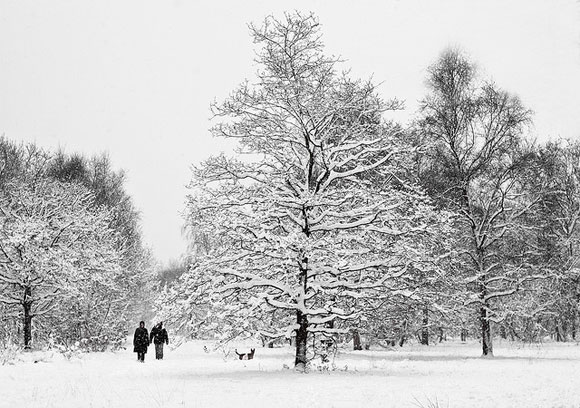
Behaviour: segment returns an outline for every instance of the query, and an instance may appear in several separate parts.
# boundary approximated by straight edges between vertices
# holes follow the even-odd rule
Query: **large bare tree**
[[[362,310],[369,299],[383,299],[413,295],[403,278],[411,272],[410,262],[419,264],[427,259],[414,245],[415,238],[437,224],[437,217],[428,199],[418,186],[399,177],[403,158],[411,149],[398,135],[401,129],[382,120],[383,111],[400,107],[398,101],[382,101],[371,82],[355,80],[337,72],[339,60],[324,55],[319,23],[314,16],[294,13],[279,19],[268,17],[261,26],[250,26],[252,37],[260,48],[256,58],[259,68],[256,80],[242,84],[225,102],[213,106],[215,115],[222,120],[213,130],[214,136],[239,140],[239,158],[213,157],[194,169],[188,208],[190,228],[211,239],[210,249],[182,279],[191,288],[213,288],[213,301],[220,305],[219,319],[207,318],[219,327],[230,323],[242,329],[251,327],[270,337],[296,336],[295,367],[303,370],[307,362],[307,340],[310,335],[328,336],[349,331],[349,323],[363,318]],[[192,279],[197,274],[207,279]]]

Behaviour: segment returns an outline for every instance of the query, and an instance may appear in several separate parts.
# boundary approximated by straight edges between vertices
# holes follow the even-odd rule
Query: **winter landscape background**
[[[0,138],[0,376],[7,406],[222,406],[234,404],[262,406],[578,406],[574,374],[579,367],[580,283],[580,147],[577,108],[580,101],[580,11],[577,3],[564,1],[558,10],[542,2],[445,2],[369,3],[351,11],[345,4],[291,8],[250,2],[249,6],[131,3],[74,6],[56,2],[51,10],[24,2],[2,2],[5,38],[15,38],[0,49],[7,62],[2,68],[0,117],[5,133]],[[162,320],[170,338],[164,360],[156,360],[152,344],[144,364],[135,361],[140,342],[149,340],[134,330],[142,319],[149,330]],[[369,21],[354,23],[361,12]]]

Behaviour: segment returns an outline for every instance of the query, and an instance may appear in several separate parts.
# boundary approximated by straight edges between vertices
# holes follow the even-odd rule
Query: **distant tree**
[[[460,304],[459,292],[464,292],[463,278],[457,272],[463,267],[461,258],[458,254],[458,248],[462,240],[456,233],[456,225],[459,219],[455,208],[448,206],[437,194],[432,194],[432,200],[440,215],[441,219],[445,218],[446,222],[440,224],[430,234],[417,239],[415,244],[424,257],[432,261],[415,268],[407,283],[416,293],[404,303],[384,304],[386,308],[376,314],[381,315],[394,315],[388,319],[396,322],[390,327],[397,327],[398,343],[402,345],[409,338],[417,336],[421,344],[428,345],[431,334],[436,333],[440,338],[442,330],[452,328],[452,322],[457,322],[458,312],[464,309]],[[402,130],[399,137],[414,148],[410,154],[402,156],[403,160],[398,163],[398,179],[411,181],[423,187],[425,191],[433,193],[433,189],[440,181],[437,174],[431,170],[433,158],[428,154],[434,142],[414,125]],[[369,315],[369,322],[378,320]],[[380,333],[385,330],[376,330]]]
[[[131,198],[125,190],[126,177],[124,171],[114,171],[109,157],[105,154],[93,157],[89,159],[79,154],[67,154],[60,150],[50,161],[46,171],[48,176],[65,183],[80,183],[90,190],[94,196],[93,204],[94,208],[105,207],[113,212],[109,226],[119,232],[117,245],[125,252],[136,252],[135,256],[143,256],[143,248],[139,226],[140,217],[132,202]]]
[[[77,185],[64,185],[53,181],[41,180],[33,185],[16,184],[2,195],[0,202],[0,222],[2,226],[0,234],[0,282],[4,287],[0,302],[8,304],[16,304],[22,307],[24,323],[24,346],[29,349],[32,338],[32,319],[48,314],[68,297],[82,293],[82,287],[97,275],[102,279],[104,273],[113,273],[118,267],[118,255],[108,243],[112,233],[106,226],[107,213],[96,213],[89,210],[91,197],[87,190]]]
[[[431,93],[421,102],[421,118],[419,126],[423,134],[432,145],[425,173],[432,172],[430,193],[438,202],[460,215],[459,231],[464,238],[463,255],[467,262],[466,279],[474,294],[468,302],[477,305],[482,339],[483,356],[493,356],[491,322],[503,319],[497,307],[501,298],[512,295],[531,277],[529,259],[530,246],[525,244],[530,232],[525,217],[539,200],[539,192],[526,190],[525,185],[529,159],[533,154],[522,137],[523,130],[530,120],[531,113],[523,106],[518,98],[498,89],[494,83],[480,81],[477,76],[475,66],[456,50],[448,50],[429,68],[428,85]],[[519,246],[509,248],[508,241],[512,244],[518,239]]]
[[[88,160],[80,155],[68,155],[63,152],[53,154],[30,144],[18,144],[0,137],[0,217],[3,227],[0,237],[0,244],[4,250],[0,265],[3,313],[7,323],[4,338],[14,338],[14,331],[22,333],[18,320],[23,321],[26,346],[30,344],[33,321],[35,339],[69,344],[84,338],[101,338],[101,346],[111,341],[120,340],[127,334],[128,320],[143,303],[151,303],[147,289],[153,282],[151,254],[141,243],[138,215],[123,187],[124,174],[112,172],[109,160],[105,155]],[[59,236],[53,244],[49,238],[55,234]]]
[[[576,338],[577,333],[580,303],[580,143],[565,140],[549,142],[539,149],[539,160],[541,172],[535,179],[548,179],[551,188],[543,193],[538,211],[538,232],[537,245],[541,252],[544,269],[551,271],[551,279],[539,286],[536,291],[537,298],[546,300],[534,308],[536,319],[541,316],[548,320],[545,329],[553,334],[557,341],[566,340],[567,334],[571,334],[572,338]],[[530,187],[537,189],[537,181]]]
[[[139,313],[151,313],[152,291],[155,282],[154,261],[149,249],[144,246],[141,235],[139,214],[125,188],[126,179],[124,171],[115,171],[108,156],[103,154],[88,158],[78,154],[70,154],[60,151],[50,160],[47,172],[49,176],[65,183],[80,183],[90,191],[93,197],[91,205],[94,210],[105,209],[109,212],[108,227],[116,232],[111,238],[111,244],[120,255],[120,265],[122,272],[115,278],[116,290],[101,291],[99,285],[91,289],[91,295],[84,300],[94,306],[90,306],[80,303],[69,305],[71,314],[77,316],[74,330],[68,329],[74,338],[116,333],[116,337],[127,331],[127,326],[131,317]]]
[[[4,192],[17,179],[24,184],[32,184],[42,178],[46,177],[46,172],[48,164],[51,159],[51,155],[47,152],[33,144],[28,144],[16,143],[3,136],[0,139],[0,191]]]
[[[79,154],[67,155],[63,150],[59,150],[51,160],[47,172],[48,176],[63,182],[79,182],[86,185],[89,181],[89,173],[88,162],[86,158]]]
[[[217,306],[206,315],[210,320],[218,315],[221,326],[231,326],[239,332],[257,330],[271,338],[295,335],[296,347],[295,366],[302,371],[307,363],[307,339],[313,335],[325,337],[347,332],[362,317],[364,308],[375,301],[413,295],[405,283],[412,263],[421,264],[423,255],[413,251],[415,240],[437,225],[439,219],[428,199],[417,185],[396,177],[401,158],[412,149],[396,137],[398,128],[381,120],[383,111],[400,107],[396,101],[383,102],[377,95],[374,85],[337,74],[337,59],[324,56],[317,19],[313,15],[285,14],[283,19],[267,18],[261,27],[250,26],[254,41],[261,46],[256,60],[260,67],[255,85],[246,82],[221,104],[213,106],[216,116],[226,118],[212,130],[215,136],[239,140],[239,153],[248,159],[238,160],[220,156],[210,158],[194,170],[188,205],[188,222],[192,229],[212,240],[208,253],[182,277],[193,288],[202,288],[201,293],[186,293],[190,299],[211,289],[211,298]],[[277,312],[275,321],[268,317]]]

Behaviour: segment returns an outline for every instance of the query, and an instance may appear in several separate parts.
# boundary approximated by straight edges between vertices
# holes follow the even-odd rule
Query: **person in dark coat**
[[[144,321],[141,321],[138,328],[136,329],[133,342],[134,348],[134,352],[138,353],[138,361],[144,363],[145,354],[147,353],[147,349],[150,343],[148,330],[145,327]]]
[[[163,322],[159,322],[151,331],[150,337],[150,341],[153,341],[155,345],[156,357],[157,360],[163,359],[163,347],[164,343],[168,345],[168,335],[166,330],[163,326]]]

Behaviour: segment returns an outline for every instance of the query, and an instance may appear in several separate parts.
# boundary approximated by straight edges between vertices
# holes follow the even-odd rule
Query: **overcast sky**
[[[384,98],[396,97],[406,101],[406,111],[400,115],[403,122],[412,115],[424,91],[425,68],[449,45],[462,47],[498,85],[520,96],[526,106],[534,110],[535,134],[540,140],[559,137],[580,138],[580,3],[574,0],[470,1],[466,0],[384,1],[196,1],[176,0],[46,1],[0,0],[0,133],[16,141],[34,141],[41,146],[88,154],[107,151],[116,167],[127,171],[127,187],[141,213],[145,240],[162,263],[180,257],[186,245],[180,231],[190,165],[229,147],[209,135],[210,119],[209,102],[224,99],[244,78],[251,78],[256,68],[253,62],[253,45],[246,26],[250,22],[260,23],[267,14],[279,15],[285,10],[313,11],[319,16],[328,53],[343,56],[354,77],[374,77]]]

